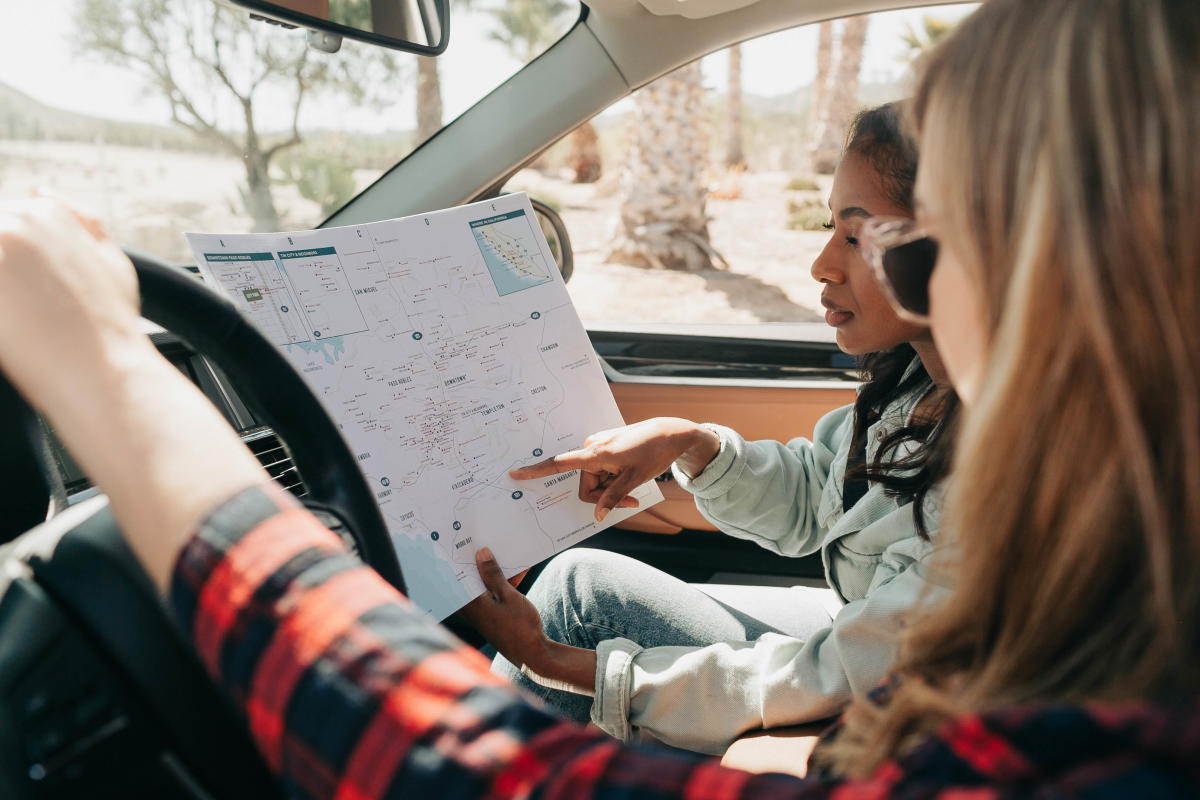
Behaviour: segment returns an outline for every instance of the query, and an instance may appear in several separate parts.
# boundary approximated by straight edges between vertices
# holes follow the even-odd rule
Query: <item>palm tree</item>
[[[810,157],[813,171],[822,174],[832,174],[840,157],[846,130],[857,108],[857,98],[863,50],[870,17],[863,15],[846,19],[841,26],[840,34],[834,42],[832,24],[823,22],[819,32],[818,51],[818,72],[813,91],[813,103],[810,113]]]
[[[808,137],[811,152],[813,144],[821,138],[818,130],[819,122],[825,115],[825,107],[829,84],[832,80],[833,28],[833,21],[827,20],[820,23],[818,29],[818,42],[816,54],[817,65],[808,113]]]
[[[742,52],[739,43],[729,48],[729,62],[728,87],[726,101],[726,134],[725,165],[730,168],[740,168],[745,166],[745,158],[743,144],[743,106],[741,69],[742,65]]]
[[[417,56],[417,90],[416,97],[417,109],[417,142],[423,142],[439,130],[442,126],[443,108],[437,62],[435,57]]]
[[[724,261],[709,243],[706,206],[707,190],[704,177],[707,146],[701,107],[704,93],[699,62],[694,62],[641,88],[635,96],[630,154],[621,177],[622,198],[618,231],[606,257],[607,261],[666,269],[704,270]]]

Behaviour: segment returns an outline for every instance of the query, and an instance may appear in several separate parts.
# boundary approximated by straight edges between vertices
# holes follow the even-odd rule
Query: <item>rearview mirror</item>
[[[343,37],[424,55],[438,55],[444,51],[448,42],[449,17],[447,0],[271,0],[221,0],[227,4],[249,11],[251,16],[286,25],[306,28],[310,31],[309,44],[318,49],[334,53],[339,47]]]

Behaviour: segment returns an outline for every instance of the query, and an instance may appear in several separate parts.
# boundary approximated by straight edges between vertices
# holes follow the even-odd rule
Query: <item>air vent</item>
[[[308,490],[286,447],[276,434],[268,429],[262,429],[242,437],[243,441],[251,450],[274,480],[297,497],[306,497]]]

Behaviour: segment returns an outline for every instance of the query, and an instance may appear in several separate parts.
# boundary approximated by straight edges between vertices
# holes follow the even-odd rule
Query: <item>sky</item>
[[[0,55],[0,80],[47,104],[86,114],[142,122],[166,122],[169,118],[165,102],[135,88],[127,72],[76,53],[70,44],[71,13],[75,0],[41,0],[17,3],[12,0],[1,0],[0,23],[8,34]],[[489,39],[490,14],[455,12],[451,20],[451,43],[439,61],[446,121],[452,119],[521,67],[502,45]],[[765,96],[783,95],[809,83],[815,72],[816,26],[807,26],[762,37],[743,46],[743,84],[745,92]],[[901,77],[906,69],[901,38],[908,25],[918,25],[926,14],[951,21],[972,11],[971,5],[889,12],[873,16],[868,32],[861,80],[879,83]],[[389,109],[358,109],[335,100],[308,104],[300,125],[306,128],[341,127],[367,132],[411,129],[414,124],[412,92],[407,89]],[[702,60],[706,87],[722,87],[726,80],[727,57],[719,52]],[[237,118],[237,109],[225,108],[219,112],[232,123]],[[622,111],[625,104],[618,104],[609,113]],[[279,36],[297,36],[279,29]]]

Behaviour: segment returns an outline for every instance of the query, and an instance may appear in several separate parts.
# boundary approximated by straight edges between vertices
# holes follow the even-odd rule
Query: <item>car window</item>
[[[67,197],[102,219],[121,243],[171,259],[188,260],[182,231],[239,231],[312,228],[409,152],[563,35],[580,15],[576,0],[532,0],[518,4],[453,2],[450,43],[444,55],[432,60],[346,40],[337,54],[326,55],[306,47],[302,31],[286,31],[207,0],[41,0],[5,8],[6,30],[19,32],[0,52],[0,192],[11,197],[38,189]]]
[[[523,189],[560,210],[575,252],[573,275],[567,287],[588,326],[697,326],[755,324],[754,335],[763,335],[762,323],[823,323],[819,285],[809,277],[809,267],[828,239],[828,192],[848,121],[858,109],[902,98],[913,60],[975,6],[945,6],[880,13],[777,32],[708,56],[653,83],[593,118],[512,178],[506,189]]]

